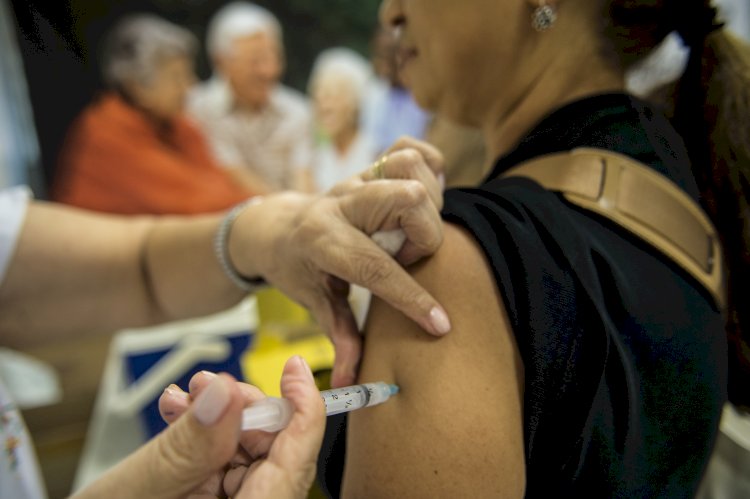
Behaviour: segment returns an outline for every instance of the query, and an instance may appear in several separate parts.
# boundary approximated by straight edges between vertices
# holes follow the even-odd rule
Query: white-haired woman
[[[83,208],[121,214],[189,214],[223,210],[252,195],[252,191],[235,183],[227,173],[216,164],[200,131],[183,116],[187,94],[195,80],[193,62],[197,41],[188,31],[153,15],[138,14],[122,19],[108,35],[103,51],[102,70],[107,89],[86,108],[71,128],[59,159],[58,174],[53,187],[53,199]]]
[[[363,164],[368,164],[374,159],[377,152],[374,142],[361,127],[360,113],[367,86],[371,78],[371,68],[366,59],[351,49],[340,47],[323,51],[317,58],[312,71],[309,83],[309,92],[313,100],[315,129],[318,140],[314,158],[314,178],[318,190],[326,191],[336,183],[355,174]]]

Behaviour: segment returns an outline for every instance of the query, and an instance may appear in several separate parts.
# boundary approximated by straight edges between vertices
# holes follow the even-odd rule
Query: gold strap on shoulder
[[[504,177],[520,176],[530,178],[549,190],[561,192],[568,201],[610,219],[653,246],[685,270],[710,292],[721,311],[727,302],[720,240],[711,222],[697,203],[669,179],[629,157],[601,149],[580,148],[572,151],[544,156],[521,164],[505,172]]]

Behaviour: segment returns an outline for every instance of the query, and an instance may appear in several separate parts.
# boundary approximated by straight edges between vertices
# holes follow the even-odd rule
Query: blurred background
[[[97,48],[105,32],[125,14],[133,12],[151,12],[189,29],[203,42],[207,21],[227,1],[213,0],[69,0],[50,2],[40,0],[9,0],[18,27],[17,40],[23,60],[39,141],[41,160],[38,171],[32,171],[30,182],[38,197],[44,197],[53,174],[56,157],[69,124],[101,86]],[[259,0],[254,2],[271,10],[279,19],[284,29],[283,35],[288,65],[282,82],[304,93],[311,67],[318,53],[331,46],[347,46],[367,56],[369,40],[376,25],[379,0],[328,0],[324,2]],[[210,72],[206,51],[201,49],[196,65],[199,78],[207,78]]]

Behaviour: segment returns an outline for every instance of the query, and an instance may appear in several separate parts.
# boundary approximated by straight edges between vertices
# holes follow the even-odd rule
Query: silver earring
[[[556,8],[545,4],[543,0],[542,0],[541,4],[534,10],[531,17],[532,19],[531,25],[536,31],[541,32],[548,30],[553,26],[557,18]]]

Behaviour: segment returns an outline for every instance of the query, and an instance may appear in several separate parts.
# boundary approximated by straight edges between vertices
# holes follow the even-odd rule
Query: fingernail
[[[165,388],[164,392],[168,397],[180,400],[189,400],[189,395],[183,391],[175,384],[172,384]]]
[[[437,175],[437,179],[442,190],[445,190],[446,180],[445,182],[445,177],[444,173],[440,173]]]
[[[197,381],[196,376],[191,377],[189,382],[188,389],[190,393],[194,393],[197,388]],[[217,375],[209,371],[203,370],[198,373],[203,377],[213,380]]]
[[[314,378],[311,369],[308,364],[302,356],[296,355],[296,360],[302,367],[307,374],[310,380],[314,382]]]
[[[436,306],[431,309],[430,314],[429,321],[433,328],[438,334],[443,335],[447,334],[451,329],[451,324],[449,319],[445,311],[440,308]]]
[[[180,389],[177,385],[171,383],[164,391],[159,403],[160,407],[164,401],[167,405],[162,408],[165,417],[170,417],[175,415],[176,411],[167,409],[167,406],[177,406],[185,408],[188,408],[190,403],[190,398],[189,394]]]
[[[195,418],[204,426],[211,426],[218,421],[228,405],[231,398],[229,389],[223,379],[216,377],[198,397],[193,406],[193,413]]]

